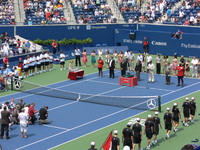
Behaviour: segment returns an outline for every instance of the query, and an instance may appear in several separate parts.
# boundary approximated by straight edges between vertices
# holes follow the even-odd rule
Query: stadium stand
[[[7,32],[0,34],[0,58],[3,58],[5,56],[12,57],[18,55],[22,55],[28,52],[28,53],[33,52],[37,52],[42,50],[42,46],[35,44],[19,36],[16,35],[15,37],[11,37]],[[31,44],[30,45],[29,51],[26,51],[26,45],[27,41]]]
[[[24,22],[24,25],[32,25],[57,24],[66,24],[66,18],[64,17],[63,6],[63,2],[59,1],[55,3],[54,3],[49,0],[45,1],[33,1],[35,2],[29,1],[25,1],[24,3],[24,7],[26,19]]]
[[[12,0],[11,1],[7,0],[3,0],[5,1],[0,1],[0,25],[14,25],[15,23],[15,15],[14,8],[14,4]]]
[[[97,0],[95,3],[94,1],[90,2],[85,2],[85,3],[81,1],[77,0],[78,1],[71,1],[71,5],[73,9],[74,15],[78,24],[82,24],[101,23],[116,23],[117,21],[117,20],[113,14],[109,5],[106,1],[107,0]]]

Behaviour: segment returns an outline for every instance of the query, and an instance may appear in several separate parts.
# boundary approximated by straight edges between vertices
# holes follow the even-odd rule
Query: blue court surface
[[[29,125],[28,130],[28,139],[21,138],[19,125],[12,126],[10,133],[11,140],[4,139],[0,141],[3,150],[19,150],[24,149],[33,150],[37,149],[44,150],[49,149],[58,145],[72,140],[105,127],[138,114],[143,112],[144,110],[131,109],[111,106],[90,103],[70,100],[23,93],[19,93],[6,96],[0,98],[1,103],[8,101],[12,98],[15,98],[16,104],[21,97],[27,104],[34,102],[36,103],[35,109],[38,110],[45,105],[49,105],[49,119],[51,123],[47,125]],[[165,75],[155,75],[155,83],[147,83],[147,74],[141,74],[141,81],[139,81],[138,86],[133,87],[121,86],[119,84],[120,71],[115,70],[116,76],[114,79],[108,78],[108,70],[104,70],[104,77],[97,77],[97,73],[88,75],[83,78],[76,81],[69,80],[50,85],[47,86],[51,87],[74,92],[98,95],[117,96],[149,96],[160,95],[162,98],[162,105],[178,98],[192,93],[199,90],[200,84],[200,79],[184,78],[185,83],[185,87],[177,87],[177,77],[171,77],[171,85],[165,85]]]

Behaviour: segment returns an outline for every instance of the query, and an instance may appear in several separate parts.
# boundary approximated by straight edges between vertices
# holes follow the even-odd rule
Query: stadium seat
[[[104,43],[103,45],[102,43],[102,47],[107,47],[107,44]]]

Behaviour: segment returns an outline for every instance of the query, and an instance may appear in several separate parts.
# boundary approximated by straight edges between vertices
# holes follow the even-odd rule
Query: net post
[[[11,90],[13,90],[13,76],[11,76]]]
[[[158,111],[161,112],[161,96],[158,96]]]

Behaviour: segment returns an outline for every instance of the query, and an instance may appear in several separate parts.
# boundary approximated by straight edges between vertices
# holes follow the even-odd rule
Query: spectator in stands
[[[128,23],[133,23],[133,18],[131,16],[128,20]]]
[[[182,20],[185,14],[181,8],[179,11],[179,19]]]
[[[24,19],[23,25],[28,25],[27,21],[28,20]]]
[[[25,50],[27,54],[28,52],[29,54],[30,50],[31,45],[29,41],[28,40],[25,44]]]
[[[188,18],[187,17],[184,23],[184,25],[188,26],[190,23]]]
[[[192,14],[190,14],[190,18],[189,19],[190,25],[193,25],[194,21],[194,15]]]
[[[45,19],[44,18],[41,22],[42,25],[45,25],[47,23]]]
[[[171,9],[172,8],[168,7],[167,12],[167,17],[170,18],[171,14]]]
[[[66,23],[67,19],[63,16],[62,15],[60,19],[62,23]]]
[[[33,25],[31,17],[28,21],[28,25]]]
[[[7,66],[8,64],[9,66],[9,62],[8,55],[5,55],[3,59],[3,64],[5,69]]]

